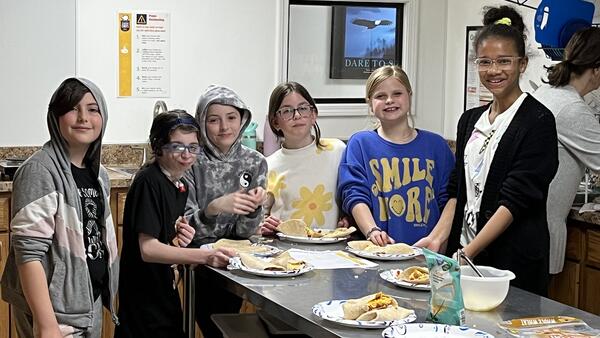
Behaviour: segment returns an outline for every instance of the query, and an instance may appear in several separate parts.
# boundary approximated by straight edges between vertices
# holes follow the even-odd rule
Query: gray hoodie
[[[206,217],[204,210],[212,200],[240,189],[240,177],[245,171],[253,177],[250,185],[244,188],[249,190],[259,186],[266,188],[266,180],[267,166],[266,159],[258,152],[246,147],[241,144],[242,132],[251,120],[251,112],[234,91],[224,86],[210,85],[201,97],[197,105],[196,118],[200,126],[201,141],[203,145],[203,152],[199,154],[195,163],[185,176],[189,183],[189,193],[185,214],[196,231],[193,244],[198,245],[213,242],[221,238],[247,238],[256,232],[263,218],[262,208],[248,216],[222,213],[215,217]],[[232,106],[238,109],[241,113],[241,126],[240,133],[228,152],[224,154],[207,138],[206,123],[208,107],[213,103]]]
[[[58,120],[49,110],[47,116],[50,139],[42,148],[25,161],[16,173],[13,183],[11,218],[11,248],[2,279],[2,298],[9,303],[27,313],[31,313],[21,287],[17,266],[30,261],[40,261],[45,271],[51,301],[58,323],[81,328],[91,328],[93,319],[93,291],[84,249],[82,207],[75,182],[71,172],[71,165],[67,143],[60,133]],[[114,226],[111,215],[109,198],[110,188],[106,169],[100,165],[101,142],[107,122],[108,116],[106,105],[101,92],[93,83],[85,79],[76,79],[90,90],[98,104],[103,123],[102,131],[98,139],[91,144],[84,160],[98,178],[105,204],[103,240],[108,252],[108,264],[110,303],[105,305],[111,310],[113,321],[117,321],[114,303],[118,279],[118,256]]]

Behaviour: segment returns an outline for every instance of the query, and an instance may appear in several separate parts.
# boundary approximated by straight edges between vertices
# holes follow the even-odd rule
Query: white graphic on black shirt
[[[95,201],[99,196],[97,189],[91,188],[77,189],[80,197],[84,198],[83,210],[86,214],[87,218],[87,222],[85,225],[85,234],[88,240],[88,244],[86,248],[86,255],[90,260],[102,259],[105,255],[102,243],[101,234],[98,224],[98,208]]]

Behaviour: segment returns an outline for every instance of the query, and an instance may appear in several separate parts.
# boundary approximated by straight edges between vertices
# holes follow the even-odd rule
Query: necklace
[[[178,190],[180,192],[185,192],[186,190],[185,184],[181,181],[181,178],[176,178],[171,175],[168,171],[159,164],[159,167],[161,171],[174,185]]]

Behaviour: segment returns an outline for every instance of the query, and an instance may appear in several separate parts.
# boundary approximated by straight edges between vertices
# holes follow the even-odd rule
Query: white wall
[[[445,88],[444,75],[447,70],[446,60],[447,56],[446,49],[454,47],[446,42],[446,27],[447,23],[446,12],[453,1],[458,0],[420,0],[419,4],[418,49],[417,68],[416,85],[412,84],[414,92],[413,99],[416,110],[415,123],[417,128],[421,128],[441,134],[444,132],[444,124]]]
[[[31,145],[40,145],[49,138],[46,124],[47,106],[54,89],[66,78],[75,75],[75,0],[33,0],[15,1],[1,0],[0,6],[0,100],[2,107],[0,114],[0,146]]]
[[[229,86],[237,92],[254,113],[254,120],[262,122],[266,111],[268,96],[277,81],[276,77],[277,18],[280,0],[204,0],[200,1],[190,0],[130,0],[126,1],[78,1],[78,74],[91,79],[98,84],[106,96],[110,111],[109,123],[105,143],[125,143],[144,142],[147,138],[152,119],[153,106],[156,99],[142,98],[117,98],[117,49],[116,12],[127,10],[142,10],[171,13],[171,98],[164,99],[169,109],[182,108],[194,115],[198,98],[209,84],[217,83]]]

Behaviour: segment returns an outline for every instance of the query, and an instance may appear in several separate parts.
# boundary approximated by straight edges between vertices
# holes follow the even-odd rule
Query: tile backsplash
[[[107,166],[141,166],[145,154],[146,159],[150,159],[151,152],[148,144],[103,144],[101,163]],[[41,148],[40,146],[21,146],[19,147],[0,147],[0,159],[12,158],[25,159]]]

